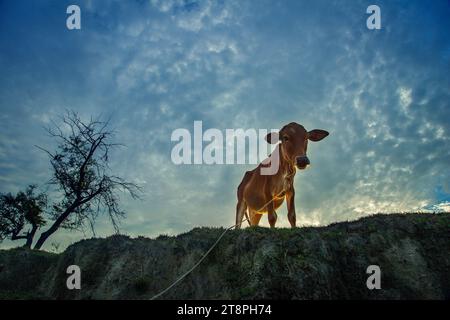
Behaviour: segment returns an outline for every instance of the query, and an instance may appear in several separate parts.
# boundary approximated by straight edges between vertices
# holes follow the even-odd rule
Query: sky
[[[176,165],[171,160],[171,133],[178,128],[193,130],[194,121],[202,121],[204,129],[277,129],[290,122],[297,122],[309,129],[324,129],[331,133],[324,141],[309,143],[308,155],[313,165],[295,176],[297,219],[299,226],[326,225],[335,222],[351,220],[377,212],[450,211],[450,1],[277,1],[271,0],[225,1],[163,0],[107,1],[50,1],[2,0],[0,8],[0,192],[17,192],[33,182],[45,189],[51,173],[48,157],[34,145],[53,149],[56,145],[43,129],[67,110],[75,110],[84,120],[93,115],[111,119],[111,126],[117,132],[114,140],[127,146],[115,150],[111,157],[111,167],[114,173],[143,186],[142,200],[134,200],[124,194],[120,201],[128,216],[121,223],[121,232],[133,236],[155,237],[160,234],[174,235],[201,226],[227,227],[234,224],[237,187],[245,172],[256,165]],[[62,248],[80,239],[93,236],[90,232],[71,232],[60,230],[51,237],[44,248],[50,249],[53,243]],[[366,8],[373,3],[381,8],[381,30],[368,30]],[[81,10],[81,30],[68,30],[66,7],[77,4]],[[96,226],[97,236],[110,236],[114,231],[106,218],[99,217]],[[286,207],[278,209],[278,226],[287,227]],[[18,245],[5,240],[0,248]],[[263,217],[261,225],[268,226],[267,219]]]

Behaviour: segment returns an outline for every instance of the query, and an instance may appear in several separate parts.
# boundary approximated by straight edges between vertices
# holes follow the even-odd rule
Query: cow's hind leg
[[[277,220],[277,215],[275,211],[272,211],[274,212],[268,214],[268,220],[271,228],[274,228]]]

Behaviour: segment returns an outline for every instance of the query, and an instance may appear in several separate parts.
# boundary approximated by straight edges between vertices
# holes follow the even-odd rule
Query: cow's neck
[[[286,159],[284,154],[283,153],[283,149],[278,145],[279,150],[280,165],[280,169],[277,173],[283,177],[283,179],[287,179],[291,181],[292,182],[296,172],[295,165],[288,160],[290,159]]]

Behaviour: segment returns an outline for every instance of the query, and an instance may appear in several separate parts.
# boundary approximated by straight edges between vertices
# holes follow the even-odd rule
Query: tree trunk
[[[26,238],[26,242],[24,246],[26,248],[31,248],[32,242],[36,232],[38,228],[38,226],[34,224],[33,224],[31,232],[28,232]]]
[[[63,222],[70,212],[65,211],[68,213],[66,215],[62,215],[61,215],[49,229],[41,234],[39,238],[34,247],[34,249],[39,250],[40,250],[45,241],[57,230],[62,222]],[[64,216],[63,220],[62,218]]]
[[[45,241],[55,232],[56,232],[65,219],[69,216],[69,214],[73,212],[73,210],[81,203],[79,202],[75,202],[61,214],[58,218],[49,229],[41,234],[39,238],[34,247],[34,249],[39,250],[40,250]]]
[[[55,232],[56,230],[58,228],[55,228],[55,230],[50,230],[53,228],[51,228],[45,232],[43,232],[36,243],[34,247],[35,250],[40,250],[42,246],[49,236]]]

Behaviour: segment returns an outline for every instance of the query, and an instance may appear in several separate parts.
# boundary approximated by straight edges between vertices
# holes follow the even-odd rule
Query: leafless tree
[[[91,118],[88,122],[82,121],[77,113],[69,111],[61,118],[62,125],[54,123],[47,129],[48,133],[58,141],[58,146],[56,152],[51,152],[41,147],[37,147],[48,153],[53,172],[50,183],[55,186],[60,197],[51,207],[48,214],[52,223],[46,231],[42,232],[34,248],[39,249],[50,236],[60,228],[75,229],[82,229],[88,224],[94,232],[94,223],[99,214],[103,213],[107,214],[114,228],[118,231],[118,219],[124,216],[124,212],[119,208],[119,193],[125,191],[135,198],[139,197],[140,187],[117,176],[111,174],[109,163],[110,150],[120,144],[109,142],[114,132],[108,129],[108,121],[95,120]]]

